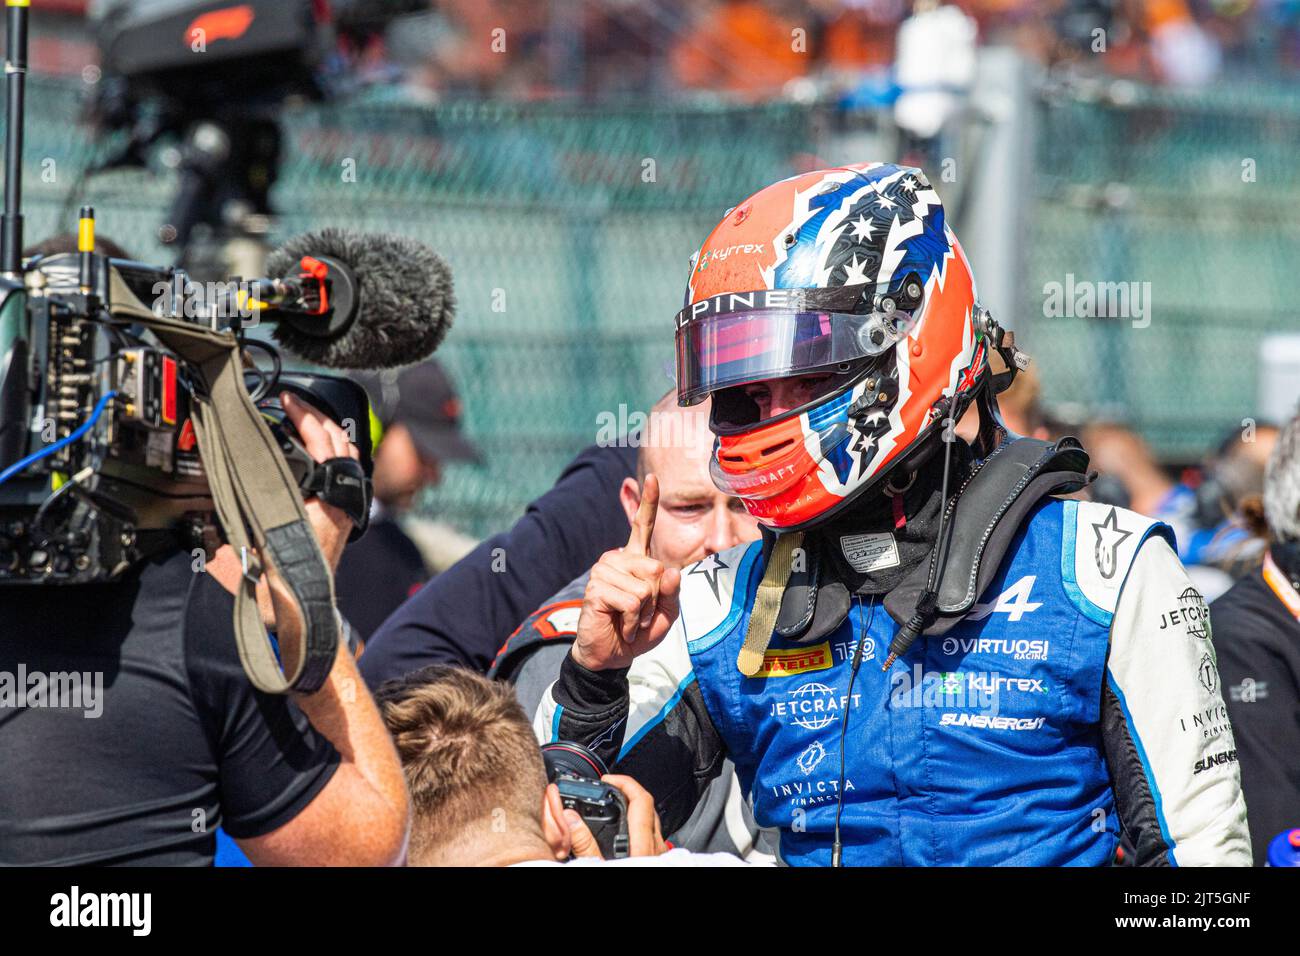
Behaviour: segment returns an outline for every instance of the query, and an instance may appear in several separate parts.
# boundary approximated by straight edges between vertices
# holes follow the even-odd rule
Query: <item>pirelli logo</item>
[[[805,648],[778,650],[769,650],[765,653],[762,664],[755,676],[760,678],[783,677],[815,671],[829,669],[832,665],[830,644],[829,642]]]

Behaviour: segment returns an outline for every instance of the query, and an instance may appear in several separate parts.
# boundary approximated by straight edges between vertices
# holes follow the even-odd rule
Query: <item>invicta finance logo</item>
[[[761,678],[786,677],[830,668],[832,663],[829,641],[812,647],[782,650],[769,650],[765,653],[762,664],[755,676]]]

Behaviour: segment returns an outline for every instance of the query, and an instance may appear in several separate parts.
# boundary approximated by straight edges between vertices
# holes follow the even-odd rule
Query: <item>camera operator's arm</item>
[[[253,862],[260,865],[310,864],[357,865],[385,865],[399,862],[404,855],[409,821],[409,803],[400,764],[388,733],[346,647],[341,643],[331,673],[321,690],[294,698],[313,728],[333,745],[342,760],[326,785],[294,817],[269,833],[245,837],[232,833]],[[317,461],[358,454],[340,427],[321,413],[284,394],[283,404],[308,453]],[[305,510],[332,570],[336,566],[351,525],[345,513],[314,498],[305,502]],[[301,622],[287,593],[273,580],[268,595],[282,652],[290,654],[301,637]],[[233,555],[218,561],[233,561]]]

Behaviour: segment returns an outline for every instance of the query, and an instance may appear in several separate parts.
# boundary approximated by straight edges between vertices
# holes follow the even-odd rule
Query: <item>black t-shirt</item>
[[[0,864],[98,864],[203,865],[212,863],[218,825],[235,838],[263,835],[292,820],[329,781],[339,762],[338,753],[289,698],[261,693],[251,686],[239,662],[231,620],[233,599],[210,575],[196,572],[187,552],[170,552],[142,565],[124,580],[105,585],[0,588]],[[64,689],[44,701],[74,706],[43,706],[33,692],[42,683]],[[83,687],[94,687],[98,673],[103,695],[87,695]],[[74,671],[83,675],[81,694],[70,676]],[[25,701],[15,694],[24,685]]]
[[[429,576],[419,549],[394,520],[382,518],[372,522],[365,534],[345,548],[335,576],[335,592],[338,609],[362,639],[367,640],[392,613],[417,591]]]
[[[1224,698],[1232,724],[1256,865],[1263,865],[1270,840],[1285,830],[1300,827],[1300,624],[1272,591],[1258,569],[1242,579],[1210,605],[1212,631]]]

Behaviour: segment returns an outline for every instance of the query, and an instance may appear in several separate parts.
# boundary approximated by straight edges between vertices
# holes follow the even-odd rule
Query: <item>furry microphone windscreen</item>
[[[377,369],[405,366],[425,359],[439,346],[454,321],[455,301],[451,271],[438,255],[422,243],[403,236],[358,234],[333,227],[291,239],[268,256],[267,273],[278,278],[298,273],[303,256],[329,256],[346,264],[356,276],[359,296],[359,311],[351,325],[338,336],[327,338],[303,333],[284,320],[278,323],[273,333],[277,342],[306,361],[334,369]]]

